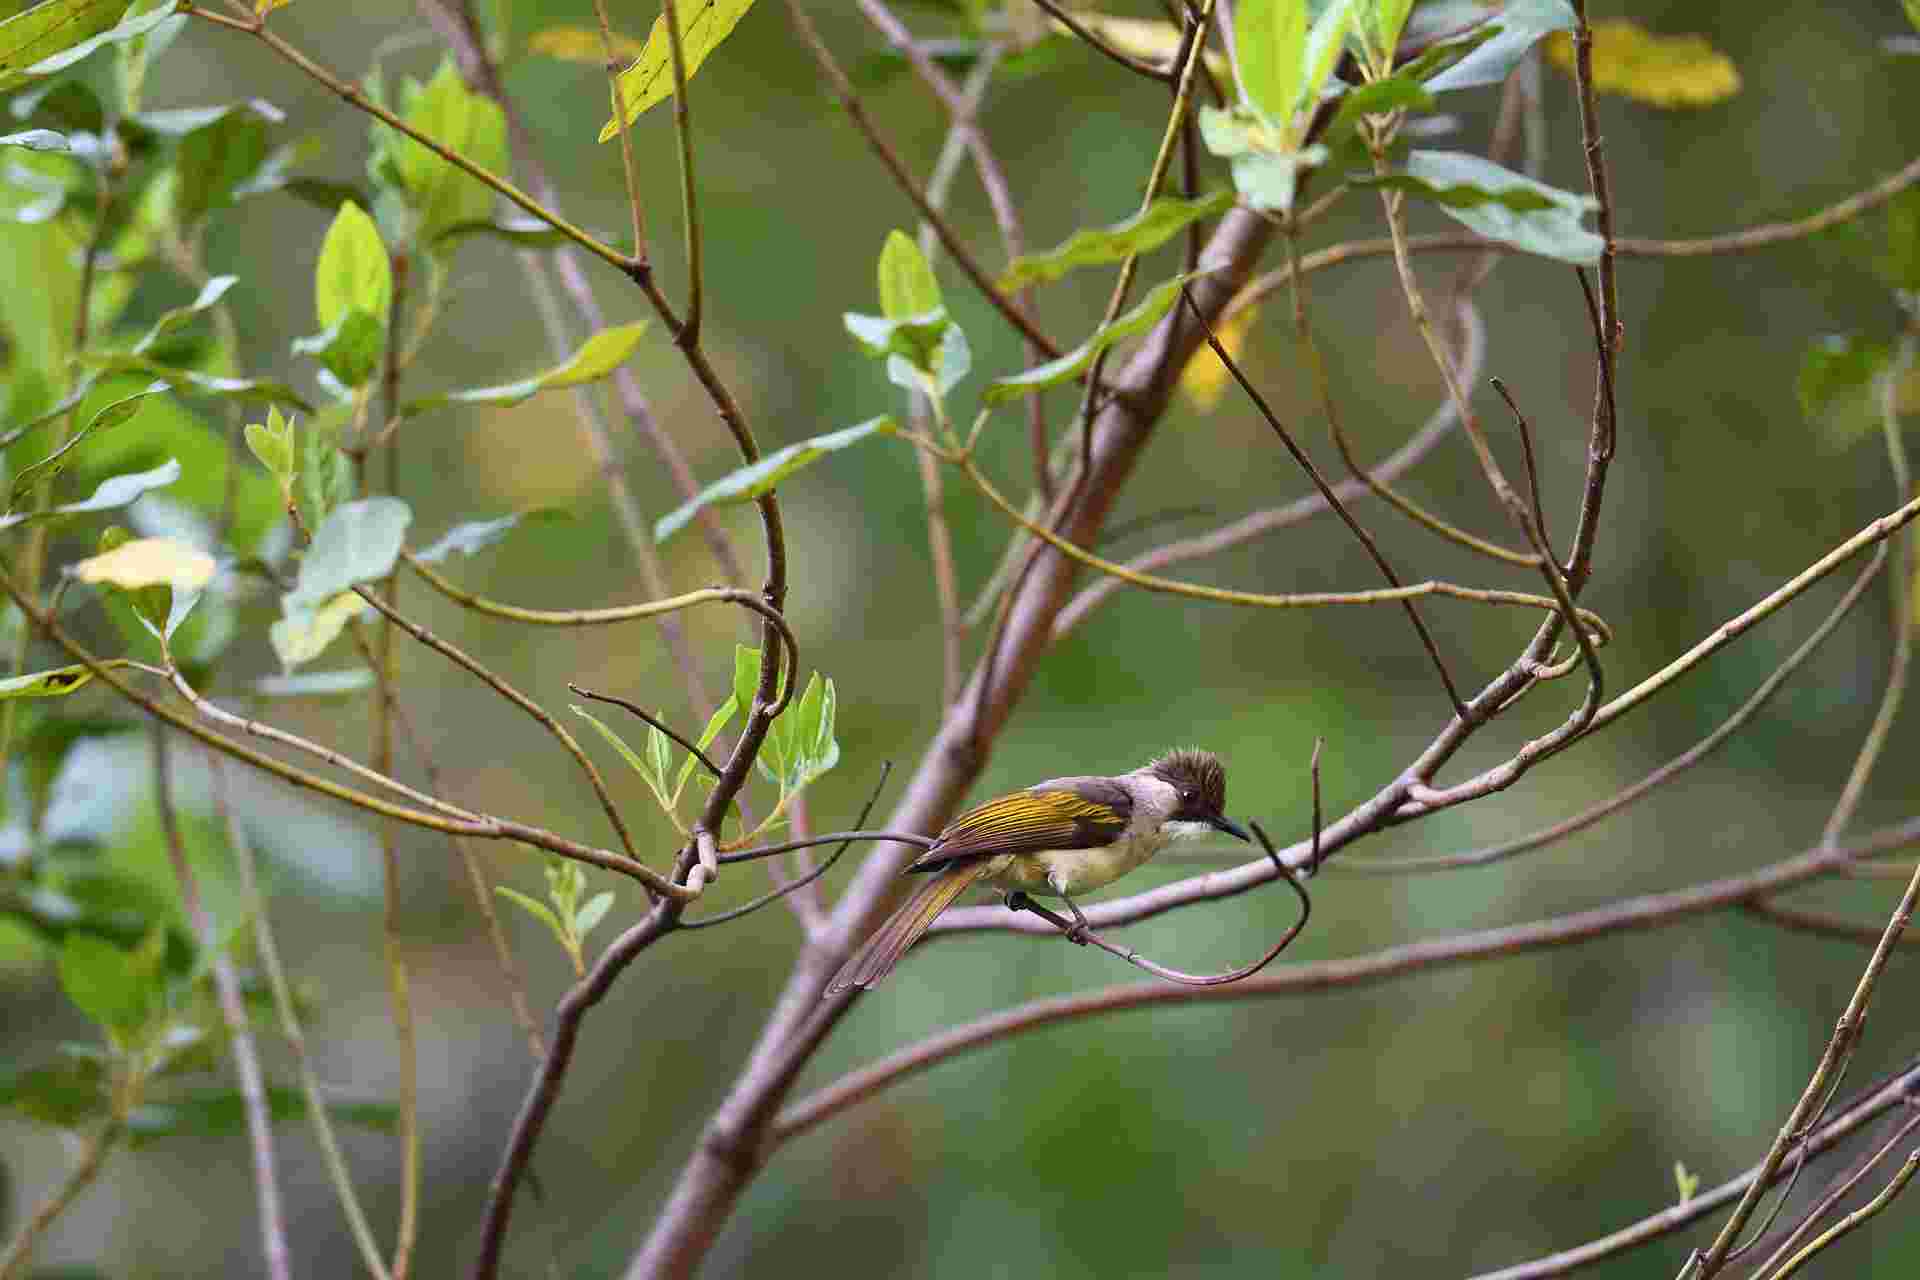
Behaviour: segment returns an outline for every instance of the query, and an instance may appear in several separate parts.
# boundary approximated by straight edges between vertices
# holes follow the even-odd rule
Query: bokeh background
[[[1759,1158],[1813,1065],[1866,953],[1724,913],[1665,929],[1329,994],[1134,1012],[1032,1034],[919,1075],[780,1151],[732,1218],[706,1274],[1393,1276],[1466,1273],[1580,1242],[1672,1202],[1676,1161],[1712,1185]],[[1892,333],[1897,313],[1855,244],[1832,236],[1735,258],[1624,261],[1620,444],[1589,604],[1616,627],[1605,665],[1615,690],[1656,669],[1895,502],[1878,433],[1804,419],[1793,390],[1802,351],[1827,332]],[[1120,772],[1171,744],[1204,743],[1230,762],[1229,811],[1293,838],[1307,828],[1307,756],[1321,738],[1327,811],[1337,814],[1394,775],[1446,719],[1429,664],[1397,610],[1264,613],[1123,592],[1047,659],[981,778],[980,795],[1060,772]],[[899,394],[841,335],[840,312],[875,309],[873,257],[913,212],[830,101],[778,5],[759,5],[694,83],[711,351],[768,448],[900,408]],[[1757,866],[1813,843],[1879,698],[1891,649],[1882,584],[1760,718],[1709,761],[1632,811],[1548,850],[1482,870],[1408,879],[1322,878],[1297,962],[1563,912]],[[1810,212],[1906,163],[1920,138],[1920,80],[1878,45],[1904,28],[1891,2],[1599,4],[1663,32],[1706,32],[1739,66],[1744,91],[1721,106],[1671,114],[1609,98],[1600,106],[1623,235],[1693,237]],[[774,910],[652,950],[597,1009],[536,1163],[542,1196],[523,1196],[508,1260],[515,1275],[618,1275],[782,986],[799,935],[791,915]],[[810,796],[820,828],[848,822],[886,759],[910,771],[938,721],[939,643],[917,473],[906,445],[877,441],[822,462],[781,489],[793,554],[792,626],[839,692],[840,765]],[[402,831],[406,946],[419,1016],[428,1173],[419,1275],[448,1275],[471,1260],[484,1192],[531,1069],[457,864],[437,839]],[[507,409],[438,414],[408,423],[402,488],[423,541],[454,522],[544,504],[574,513],[453,569],[493,597],[546,608],[614,604],[644,594],[564,396]],[[274,925],[315,1012],[308,1030],[323,1078],[344,1097],[390,1097],[397,1077],[382,977],[377,849],[357,819],[249,782],[243,803],[272,863]],[[1037,247],[1132,211],[1159,135],[1165,95],[1079,52],[1042,74],[998,85],[983,114]],[[1788,654],[1840,591],[1828,582],[1645,709],[1502,793],[1350,849],[1347,859],[1447,852],[1534,829],[1630,782],[1703,736]],[[259,1245],[243,1142],[180,1139],[117,1157],[42,1252],[117,1276],[254,1275]],[[1109,957],[1036,940],[974,935],[926,949],[852,1012],[806,1074],[803,1092],[918,1037],[1026,999],[1129,979]],[[1555,531],[1571,527],[1592,392],[1592,346],[1571,271],[1509,257],[1479,292],[1491,355],[1535,425]],[[454,796],[600,841],[605,827],[579,778],[526,719],[417,647],[400,656],[410,702]],[[1126,552],[1307,491],[1258,416],[1231,395],[1209,410],[1182,399],[1161,427],[1115,523],[1202,507],[1110,547]],[[1365,457],[1383,456],[1429,413],[1441,391],[1383,258],[1314,276],[1314,316],[1347,424]],[[652,629],[532,633],[474,618],[410,588],[416,615],[563,713],[570,679],[700,722]],[[215,224],[208,266],[233,273],[248,371],[308,379],[286,344],[311,329],[311,270],[326,214],[276,196]],[[546,341],[510,250],[473,241],[458,254],[443,318],[408,379],[419,394],[544,367]],[[320,146],[313,172],[360,177],[365,123],[244,38],[197,27],[155,68],[155,106],[267,97]],[[616,152],[594,144],[606,91],[594,70],[526,56],[507,79],[577,222],[614,231],[626,224]],[[441,55],[411,5],[338,1],[283,9],[277,29],[341,73],[431,74]],[[1274,592],[1375,586],[1370,563],[1332,520],[1194,566],[1193,577]],[[1143,952],[1189,969],[1229,966],[1261,949],[1294,910],[1278,890],[1183,911],[1126,930]],[[88,1031],[32,948],[13,938],[0,984],[0,1060],[24,1062]],[[347,1275],[357,1265],[307,1132],[289,1125],[280,1144],[300,1274]],[[635,358],[654,412],[707,480],[733,466],[732,446],[667,341]],[[1334,465],[1280,304],[1249,335],[1244,362],[1277,409]],[[1436,601],[1426,611],[1464,682],[1477,684],[1513,655],[1534,617]],[[656,258],[670,297],[683,292],[671,123],[656,110],[634,132]],[[868,106],[919,173],[931,166],[944,122],[914,81],[872,63]],[[1462,442],[1449,442],[1404,487],[1476,531],[1506,535]],[[1362,515],[1406,573],[1537,590],[1522,574],[1488,569],[1368,505]],[[1910,955],[1894,959],[1852,1083],[1920,1049]],[[1913,1275],[1920,1229],[1906,1204],[1830,1255],[1824,1275]],[[976,352],[959,407],[1022,355],[988,309],[943,265],[949,300]],[[980,585],[1007,538],[1003,521],[954,477],[946,497],[965,588]],[[61,1141],[10,1118],[0,1128],[16,1218],[66,1167]],[[1546,690],[1475,742],[1447,779],[1496,760],[1567,713],[1572,683]],[[1898,725],[1857,827],[1912,814],[1920,728]],[[1084,333],[1107,295],[1108,275],[1089,271],[1042,292],[1042,322],[1056,336]],[[1570,82],[1547,73],[1548,180],[1583,188]],[[119,859],[157,858],[151,813],[116,810],[63,796]],[[570,972],[545,932],[509,914],[537,1010],[551,1008]],[[396,1205],[394,1144],[353,1134],[347,1148],[385,1236]],[[711,685],[722,689],[740,619],[719,609],[686,616]],[[1822,886],[1794,900],[1883,923],[1897,885]],[[679,500],[642,440],[622,429],[617,444],[649,516]],[[1308,248],[1382,233],[1377,202],[1352,196],[1311,232]],[[954,221],[991,266],[1002,261],[978,183],[960,179]],[[367,740],[360,709],[285,710],[294,727],[353,748]],[[811,6],[849,66],[885,46],[842,6]],[[273,668],[263,601],[222,677],[234,687]],[[1018,414],[1001,414],[985,455],[1005,485],[1028,475]],[[657,862],[672,845],[640,785],[600,752]],[[582,0],[512,0],[512,31],[593,20]],[[699,537],[663,548],[675,588],[716,580]],[[1595,1270],[1614,1277],[1672,1274],[1686,1246],[1674,1241]],[[538,893],[541,863],[526,850],[487,848],[491,876]],[[1450,100],[1465,145],[1483,146],[1497,93]],[[646,313],[611,271],[587,269],[615,321]],[[135,319],[185,300],[179,285],[138,294]],[[719,883],[722,903],[765,887],[746,870]],[[627,883],[620,898],[601,940],[643,907]],[[725,517],[744,550],[758,545],[749,509]],[[1420,269],[1436,291],[1462,262],[1433,256]],[[1127,882],[1134,890],[1193,870],[1156,864]],[[652,10],[621,4],[618,21],[640,35]]]

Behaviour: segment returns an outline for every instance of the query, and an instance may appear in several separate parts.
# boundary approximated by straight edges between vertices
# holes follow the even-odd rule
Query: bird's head
[[[1197,749],[1177,749],[1151,762],[1142,771],[1172,786],[1176,793],[1177,808],[1167,819],[1167,824],[1192,824],[1189,828],[1195,835],[1205,828],[1224,832],[1245,841],[1252,839],[1244,828],[1224,815],[1226,777],[1224,766],[1215,754]]]

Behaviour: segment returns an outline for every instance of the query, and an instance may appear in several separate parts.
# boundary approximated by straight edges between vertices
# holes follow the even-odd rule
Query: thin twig
[[[207,957],[235,1069],[251,1159],[266,1274],[274,1280],[289,1280],[291,1268],[276,1162],[271,1118],[257,1049],[231,954],[224,948],[215,925],[206,910],[184,842],[173,798],[171,759],[163,725],[156,721],[150,727],[156,807],[168,858],[202,954]]]
[[[1752,896],[1818,878],[1850,859],[1920,842],[1920,818],[1836,850],[1817,847],[1758,870],[1682,889],[1628,898],[1592,910],[1515,925],[1404,944],[1355,957],[1305,964],[1224,988],[1194,989],[1149,982],[1030,1002],[928,1038],[841,1078],[783,1113],[772,1132],[772,1141],[783,1142],[903,1078],[960,1054],[1042,1026],[1146,1006],[1324,992],[1492,958],[1570,945],[1620,933],[1664,926],[1738,904]],[[995,917],[1009,914],[990,907]]]
[[[614,695],[596,693],[570,681],[567,686],[569,690],[582,697],[620,707],[662,733],[686,751],[717,779],[721,771],[697,744],[683,736],[664,721],[627,699]]]
[[[1810,1259],[1884,1209],[1903,1191],[1920,1168],[1920,1148],[1910,1153],[1894,1176],[1872,1200],[1849,1214],[1809,1243],[1773,1274],[1770,1280],[1788,1280]]]
[[[94,1181],[112,1150],[124,1134],[124,1123],[117,1117],[105,1122],[83,1142],[79,1157],[63,1182],[36,1209],[0,1255],[0,1280],[21,1280],[43,1234]]]

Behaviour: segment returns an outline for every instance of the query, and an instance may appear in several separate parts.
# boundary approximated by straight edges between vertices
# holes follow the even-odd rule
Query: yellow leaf
[[[1668,36],[1651,33],[1629,19],[1615,18],[1593,24],[1592,70],[1596,90],[1619,94],[1660,108],[1710,106],[1734,95],[1741,87],[1741,78],[1732,61],[1699,35]],[[1567,32],[1556,32],[1545,43],[1547,59],[1571,75],[1573,65],[1572,42]]]
[[[1210,345],[1203,342],[1189,360],[1180,377],[1179,387],[1197,409],[1208,412],[1218,405],[1229,379],[1228,371]],[[1216,334],[1223,348],[1238,362],[1244,349],[1257,309],[1252,306],[1246,306],[1233,313],[1225,322],[1217,326]]]
[[[680,33],[685,76],[690,80],[710,53],[729,36],[755,0],[673,0]],[[664,11],[655,21],[639,57],[618,77],[627,124],[652,106],[672,95],[675,83],[669,34]],[[622,122],[610,119],[598,137],[604,143],[618,134]]]
[[[128,590],[152,586],[170,586],[181,591],[193,591],[205,586],[215,573],[216,563],[211,557],[186,543],[163,537],[152,537],[128,541],[112,550],[82,561],[73,566],[73,574],[83,582],[108,585]]]
[[[254,9],[257,16],[262,16],[288,4],[292,0],[255,0]]]
[[[599,31],[581,26],[562,25],[547,28],[530,36],[527,47],[530,52],[565,61],[600,66],[604,65],[607,57]],[[630,61],[637,59],[644,50],[643,43],[632,37],[614,31],[610,37],[615,56]]]
[[[313,610],[300,610],[272,624],[269,630],[270,641],[285,669],[289,671],[319,656],[339,634],[346,625],[370,607],[356,592],[348,590],[339,593]]]

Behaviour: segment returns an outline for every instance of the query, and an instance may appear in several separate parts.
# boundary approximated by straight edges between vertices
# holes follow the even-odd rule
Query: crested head
[[[1142,770],[1175,787],[1180,796],[1182,816],[1203,817],[1223,814],[1226,781],[1224,766],[1214,753],[1198,749],[1176,749],[1153,761]]]

